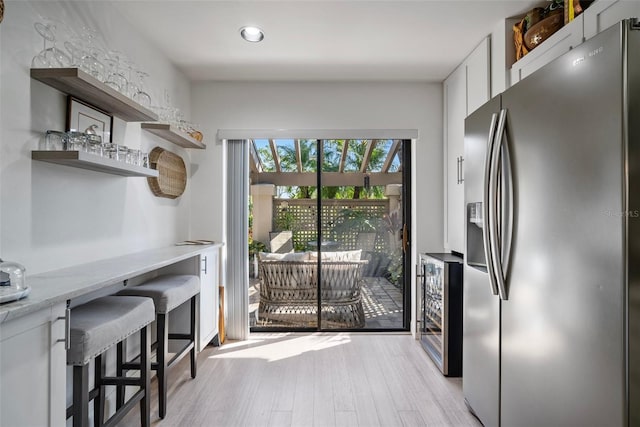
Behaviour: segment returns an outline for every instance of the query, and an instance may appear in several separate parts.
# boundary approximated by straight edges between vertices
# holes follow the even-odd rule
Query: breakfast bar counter
[[[9,399],[0,399],[0,425],[23,426],[65,426],[68,386],[67,382],[66,349],[69,338],[68,331],[70,308],[96,297],[117,292],[125,286],[134,286],[159,274],[189,274],[198,276],[200,280],[198,351],[214,340],[218,332],[218,289],[220,285],[220,255],[221,243],[164,247],[96,261],[42,273],[26,276],[26,284],[30,289],[29,295],[21,300],[0,304],[0,395],[13,397]],[[188,311],[176,308],[175,325],[179,330],[188,317]],[[114,396],[106,397],[113,400]]]
[[[83,264],[33,275],[27,275],[26,283],[31,289],[30,293],[25,299],[0,305],[0,323],[76,298],[118,283],[131,278],[181,261],[196,256],[213,247],[221,247],[222,243],[216,243],[209,245],[194,245],[172,246],[149,250]]]

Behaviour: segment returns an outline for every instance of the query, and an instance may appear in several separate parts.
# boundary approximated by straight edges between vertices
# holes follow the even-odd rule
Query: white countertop
[[[30,294],[22,300],[6,303],[0,305],[0,323],[22,316],[121,282],[125,280],[169,265],[197,255],[204,251],[213,247],[221,247],[223,243],[215,243],[210,245],[193,245],[164,247],[83,264],[76,266],[55,270],[26,277],[26,283],[31,289]]]

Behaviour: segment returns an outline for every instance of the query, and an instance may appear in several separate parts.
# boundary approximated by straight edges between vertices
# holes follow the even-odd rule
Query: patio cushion
[[[323,261],[360,261],[361,259],[362,250],[357,250],[347,251],[325,252],[321,252]],[[309,252],[309,260],[317,260],[318,258],[317,252]]]
[[[197,275],[161,275],[140,285],[125,289],[119,292],[118,295],[131,295],[144,296],[153,299],[157,313],[165,314],[191,298],[200,292],[200,281]]]
[[[309,260],[309,252],[298,252],[281,254],[279,253],[271,253],[259,252],[259,260],[264,261],[264,260],[285,261],[305,261]]]
[[[153,301],[149,298],[133,296],[122,297],[118,296],[107,296],[96,299],[72,309],[70,317],[70,348],[67,352],[67,364],[79,366],[85,364],[98,355],[155,320],[155,313]]]

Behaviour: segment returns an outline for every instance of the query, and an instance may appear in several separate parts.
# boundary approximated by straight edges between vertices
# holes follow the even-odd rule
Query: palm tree
[[[350,140],[349,145],[349,154],[346,162],[350,170],[360,170],[369,142],[375,144],[376,140]],[[369,159],[368,169],[380,169],[385,159],[385,154],[383,150],[376,146],[374,146]],[[357,199],[361,198],[362,186],[355,186],[352,198]],[[378,194],[379,190],[376,191]]]
[[[358,199],[362,197],[363,186],[323,186],[319,196],[315,186],[297,186],[293,185],[284,187],[284,192],[295,198],[310,198],[316,195],[326,199]],[[338,172],[344,145],[347,140],[323,140],[323,153],[322,172]],[[348,140],[349,148],[345,166],[345,171],[359,171],[361,167],[368,144],[370,140]],[[301,165],[304,172],[317,172],[317,140],[304,140],[299,140]],[[295,147],[288,145],[280,145],[280,163],[283,170],[296,171],[298,167]],[[372,150],[367,169],[380,169],[385,159],[385,151],[376,145]],[[273,170],[275,165],[270,148],[264,146],[258,150],[266,170]],[[383,187],[372,187],[366,194],[376,198],[382,198],[384,194]]]
[[[299,140],[300,152],[300,158],[303,172],[313,172],[317,170],[317,166],[316,153],[317,153],[316,140],[303,140]],[[290,170],[297,170],[297,160],[295,147],[287,146],[280,146],[282,152],[280,162],[283,169]],[[314,186],[287,186],[287,193],[293,194],[295,198],[310,198],[315,190]]]

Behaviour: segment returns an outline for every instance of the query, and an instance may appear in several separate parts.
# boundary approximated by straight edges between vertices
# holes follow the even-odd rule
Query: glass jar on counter
[[[25,277],[26,270],[24,266],[16,262],[8,261],[2,261],[0,258],[0,287],[4,289],[10,288],[17,291],[23,290],[26,288]]]

